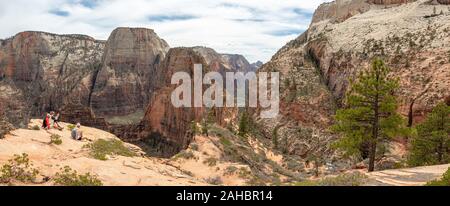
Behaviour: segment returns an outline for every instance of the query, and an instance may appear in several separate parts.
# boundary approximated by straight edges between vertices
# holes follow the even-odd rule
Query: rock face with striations
[[[117,115],[125,115],[136,112],[139,109],[145,108],[151,93],[155,88],[153,77],[156,71],[156,66],[164,59],[169,47],[165,41],[159,38],[153,30],[140,28],[119,28],[113,31],[107,42],[102,62],[102,66],[95,78],[95,83],[90,103],[95,114],[100,115],[112,116]]]
[[[25,116],[32,116],[41,115],[45,112],[58,109],[68,102],[73,102],[83,105],[88,106],[94,71],[99,67],[102,54],[103,54],[104,42],[96,40],[90,37],[81,35],[58,35],[41,32],[22,32],[8,39],[2,41],[0,47],[0,89],[2,92],[1,96],[5,96],[10,102],[7,106],[7,116],[16,126],[19,119],[26,122],[21,125],[27,125]],[[8,113],[10,111],[20,111],[23,115],[15,115],[14,112]]]
[[[200,47],[194,48],[179,48],[171,50],[168,55],[169,46],[150,29],[134,28],[119,28],[113,31],[107,42],[99,41],[87,36],[77,35],[59,35],[41,32],[22,32],[13,37],[0,42],[0,95],[2,118],[18,127],[26,127],[29,117],[40,116],[52,110],[60,110],[64,121],[73,123],[80,122],[84,125],[108,130],[125,139],[146,141],[150,145],[161,155],[173,154],[185,147],[191,141],[190,126],[192,121],[197,121],[204,117],[206,110],[191,108],[174,109],[169,101],[171,92],[175,88],[170,83],[172,74],[177,71],[185,71],[191,73],[194,63],[204,64],[205,73],[208,70],[223,72],[230,71],[250,71],[254,69],[242,55],[219,54],[212,49]],[[107,121],[112,117],[126,118],[125,115],[133,115],[140,109],[145,116],[140,124],[119,124]],[[227,111],[214,109],[214,114],[218,123],[224,123],[225,116],[235,115],[234,110]]]
[[[364,13],[370,10],[375,9],[383,9],[389,7],[393,7],[410,2],[414,2],[416,0],[337,0],[331,2],[320,5],[313,15],[312,22],[317,23],[324,20],[328,20],[332,22],[342,22],[358,14]]]
[[[391,7],[380,7],[367,4],[365,1],[355,0],[351,1],[337,1],[324,4],[318,8],[313,18],[313,22],[307,31],[278,51],[269,62],[262,67],[260,71],[280,71],[281,113],[277,120],[261,120],[266,136],[272,136],[276,133],[280,137],[291,138],[293,143],[287,147],[288,152],[304,156],[313,145],[318,143],[311,142],[314,136],[328,136],[325,131],[329,126],[332,120],[332,115],[337,108],[343,105],[342,101],[349,85],[349,80],[354,79],[359,72],[368,68],[373,58],[381,57],[392,70],[392,75],[400,78],[400,87],[396,94],[399,98],[400,107],[399,111],[411,124],[415,124],[423,119],[428,112],[438,103],[445,101],[450,97],[450,32],[450,13],[445,5],[430,5],[427,0],[412,1]],[[351,18],[342,18],[336,22],[336,14],[346,13],[356,5],[362,5],[364,12],[359,11],[352,13]],[[435,7],[437,11],[444,11],[439,15],[432,15]],[[336,5],[342,2],[343,8]],[[375,3],[384,3],[379,0]]]
[[[450,0],[437,0],[440,4],[449,5],[450,5]]]
[[[153,155],[168,157],[177,153],[188,146],[192,140],[193,136],[192,127],[193,122],[199,122],[208,115],[216,122],[223,125],[227,123],[225,119],[236,114],[234,109],[225,109],[219,108],[209,109],[205,107],[200,108],[188,107],[175,108],[171,102],[171,94],[178,85],[171,85],[172,74],[179,72],[187,72],[192,78],[194,70],[194,64],[202,64],[204,73],[212,70],[205,57],[193,48],[174,48],[169,50],[165,59],[159,66],[157,76],[162,87],[154,92],[143,119],[138,125],[130,128],[121,128],[122,138],[128,141],[138,141],[142,142],[150,148]]]

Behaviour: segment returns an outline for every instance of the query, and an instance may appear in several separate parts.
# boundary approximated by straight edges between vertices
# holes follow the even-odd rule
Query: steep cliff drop
[[[90,104],[93,110],[96,115],[112,117],[116,115],[121,116],[132,114],[144,109],[147,105],[152,92],[156,87],[154,78],[158,64],[164,59],[169,47],[165,41],[159,38],[153,30],[140,28],[118,28],[112,32],[106,44],[102,62],[102,66],[97,75],[90,100]]]

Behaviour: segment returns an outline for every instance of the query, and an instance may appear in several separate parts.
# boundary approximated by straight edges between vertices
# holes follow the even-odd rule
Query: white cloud
[[[245,55],[250,61],[262,60],[267,61],[280,48],[290,40],[296,37],[308,27],[312,13],[318,5],[329,0],[205,0],[195,0],[189,1],[179,0],[43,0],[30,1],[26,0],[0,0],[0,38],[6,38],[22,31],[35,30],[62,34],[73,33],[86,34],[98,39],[107,39],[113,29],[120,26],[152,28],[173,47],[178,46],[209,46],[222,53],[237,53]]]

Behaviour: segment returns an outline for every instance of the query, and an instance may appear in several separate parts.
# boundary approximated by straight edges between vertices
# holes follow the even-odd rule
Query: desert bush
[[[216,166],[217,164],[218,159],[217,161],[217,159],[213,157],[210,157],[206,159],[202,162],[205,164],[211,167]]]
[[[107,155],[117,155],[121,156],[130,157],[136,156],[136,155],[133,151],[126,147],[124,145],[122,141],[115,139],[109,139],[107,140],[103,139],[99,139],[94,142],[87,145],[85,147],[90,149],[90,154],[93,158],[101,160],[107,160]]]
[[[53,135],[52,134],[50,138],[51,140],[50,144],[51,142],[51,144],[60,145],[62,144],[62,140],[60,135],[54,134]]]
[[[76,127],[76,126],[72,124],[68,124],[70,125],[67,125],[68,130],[71,131]]]
[[[222,177],[216,176],[214,177],[210,177],[205,179],[205,180],[208,184],[215,185],[219,185],[223,184],[223,182],[221,178]]]
[[[232,145],[231,141],[225,138],[226,137],[221,137],[220,140],[221,144],[226,147],[228,147]]]
[[[289,159],[291,160],[286,161],[286,168],[293,171],[302,171],[304,170],[304,166],[298,161],[293,159]]]
[[[229,176],[233,175],[237,172],[238,168],[234,166],[228,166],[225,170],[224,175]]]
[[[243,168],[240,168],[238,173],[240,178],[248,178],[251,174],[251,172],[245,168],[241,167]]]
[[[66,166],[62,168],[60,172],[56,173],[54,178],[53,179],[56,185],[65,186],[101,186],[104,184],[98,178],[98,177],[89,173],[86,173],[82,175],[77,174],[77,171],[73,170],[70,167]]]
[[[36,177],[39,173],[37,169],[34,169],[32,164],[30,162],[27,154],[23,153],[22,155],[14,155],[14,158],[9,160],[7,164],[3,165],[0,170],[0,183],[5,183],[9,184],[13,181],[17,181],[25,183],[27,183],[35,181]]]
[[[175,154],[174,159],[182,158],[185,159],[194,159],[195,157],[195,155],[190,151],[182,150],[184,151],[182,151],[176,155]]]
[[[195,151],[198,151],[199,149],[199,148],[198,144],[192,143],[190,146],[191,149]]]
[[[363,174],[358,172],[354,172],[356,173],[351,173],[339,175],[335,177],[327,177],[320,180],[299,182],[294,184],[296,186],[358,186],[362,185],[367,177]]]
[[[254,176],[250,178],[246,181],[246,184],[249,186],[266,186],[266,182],[264,182],[264,180],[256,176]]]
[[[31,130],[36,130],[36,131],[40,130],[40,126],[36,125],[35,124],[32,128],[31,126]]]
[[[442,178],[438,180],[434,180],[427,183],[426,186],[450,186],[450,168],[446,171],[447,172],[443,174]]]

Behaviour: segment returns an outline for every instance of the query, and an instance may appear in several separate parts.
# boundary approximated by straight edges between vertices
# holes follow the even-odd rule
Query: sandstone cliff
[[[320,142],[312,142],[313,136],[322,136],[325,142],[330,142],[328,138],[334,138],[326,132],[336,108],[340,107],[350,80],[356,76],[358,72],[367,68],[373,57],[382,57],[392,69],[394,75],[400,77],[401,85],[397,94],[400,100],[400,112],[413,124],[418,122],[439,102],[445,101],[450,94],[450,32],[450,12],[446,6],[438,4],[434,5],[425,0],[413,1],[406,3],[390,1],[353,1],[336,1],[324,4],[319,7],[308,30],[279,50],[272,60],[262,67],[260,71],[279,71],[281,75],[281,87],[282,99],[281,114],[277,120],[260,120],[261,126],[267,137],[291,139],[290,144],[282,147],[290,153],[305,156]]]
[[[151,147],[155,155],[166,156],[170,156],[175,154],[181,150],[186,148],[192,140],[194,134],[191,130],[193,122],[199,122],[208,115],[212,113],[215,117],[214,121],[220,124],[225,124],[225,118],[234,115],[234,109],[227,109],[219,108],[215,109],[187,107],[185,108],[175,108],[171,102],[171,94],[178,85],[171,85],[171,79],[173,74],[177,72],[186,72],[192,77],[194,73],[194,64],[199,64],[203,65],[203,72],[205,73],[214,69],[214,60],[210,60],[210,64],[208,64],[206,58],[210,58],[204,52],[203,55],[192,48],[171,48],[167,54],[167,56],[159,66],[158,71],[155,75],[161,85],[160,89],[155,90],[151,98],[144,117],[142,121],[136,126],[124,129],[122,137],[130,141],[139,141],[143,142]],[[216,55],[215,51],[211,50],[211,54]]]
[[[15,111],[14,107],[28,115],[40,115],[44,112],[51,110],[56,110],[68,102],[74,102],[88,106],[93,74],[95,70],[99,67],[100,61],[104,46],[104,42],[95,40],[91,37],[80,35],[58,35],[41,32],[23,32],[3,41],[0,46],[0,88],[3,96],[10,100],[11,106],[6,109],[8,117],[12,118],[12,121],[16,122],[23,116],[15,115],[8,115],[10,111]]]
[[[192,138],[189,134],[189,124],[194,120],[199,121],[204,115],[205,111],[197,109],[187,109],[173,110],[169,103],[171,91],[175,88],[169,83],[173,72],[182,71],[192,72],[193,63],[202,63],[205,67],[217,72],[238,71],[246,72],[255,70],[260,65],[251,65],[242,55],[232,54],[220,54],[212,49],[204,47],[184,48],[172,49],[169,55],[169,46],[163,39],[159,38],[153,30],[141,28],[116,28],[106,42],[96,40],[90,37],[81,35],[59,35],[42,32],[22,32],[13,37],[0,42],[0,92],[2,116],[17,127],[25,127],[30,117],[39,116],[51,110],[60,110],[64,121],[71,122],[80,122],[84,125],[111,131],[125,139],[153,140],[157,146],[161,142],[174,142],[174,147],[161,146],[162,153],[173,154],[186,147]],[[225,118],[221,111],[217,110],[217,122],[222,124]],[[228,111],[229,115],[237,111]],[[156,135],[159,139],[151,138]]]
[[[165,41],[159,38],[153,30],[137,28],[118,28],[112,32],[106,44],[101,67],[96,76],[90,103],[94,112],[98,115],[124,115],[136,112],[139,109],[145,108],[148,103],[149,96],[155,88],[154,82],[158,80],[152,78],[156,72],[156,66],[164,59],[169,46]]]
[[[242,72],[246,73],[247,72],[255,71],[262,65],[256,64],[254,65],[250,64],[244,56],[237,54],[220,54],[211,48],[203,47],[193,47],[192,49],[197,52],[204,57],[206,61],[210,66],[211,70],[221,72],[221,73],[226,72]]]

